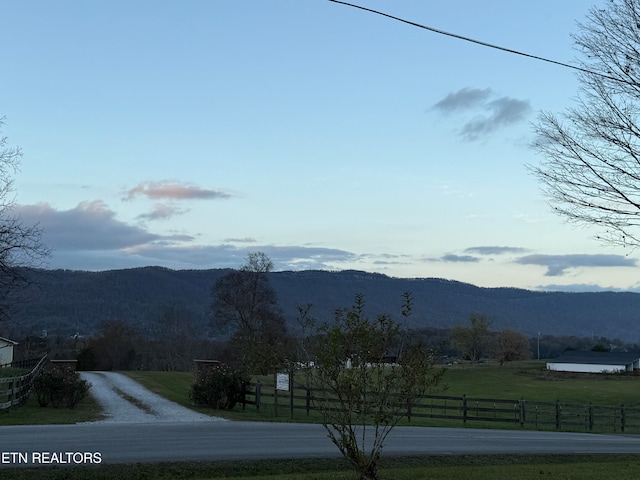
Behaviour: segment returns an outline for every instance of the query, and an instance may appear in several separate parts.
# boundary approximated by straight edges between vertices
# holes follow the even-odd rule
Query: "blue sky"
[[[357,269],[402,277],[442,277],[487,286],[577,290],[640,288],[637,253],[598,244],[595,229],[574,227],[554,216],[525,165],[539,161],[531,147],[534,121],[540,111],[560,112],[571,105],[579,87],[573,70],[478,46],[324,0],[41,1],[27,0],[3,4],[0,115],[6,116],[3,134],[24,152],[21,171],[16,177],[16,201],[24,221],[39,222],[52,252],[48,268],[99,270],[149,265],[194,269],[240,266],[248,251],[265,251],[279,269]],[[576,0],[526,2],[459,0],[444,2],[417,0],[361,0],[358,4],[440,29],[571,64],[576,58],[571,36],[593,3]]]

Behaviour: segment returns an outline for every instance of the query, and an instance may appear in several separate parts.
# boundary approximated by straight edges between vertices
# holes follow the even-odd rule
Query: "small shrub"
[[[88,393],[90,385],[87,381],[80,379],[78,375],[68,376],[63,376],[50,372],[42,372],[36,379],[34,383],[34,389],[38,402],[41,407],[47,407],[50,403],[54,408],[65,407],[73,409]]]
[[[235,405],[243,400],[246,381],[240,374],[220,370],[212,372],[208,379],[202,384],[194,383],[191,388],[189,396],[191,401],[195,404],[200,405],[205,405],[215,409],[219,409],[228,410],[234,408]]]

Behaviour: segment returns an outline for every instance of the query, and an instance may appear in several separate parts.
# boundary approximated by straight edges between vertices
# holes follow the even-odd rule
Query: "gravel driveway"
[[[91,383],[90,393],[102,407],[105,418],[99,422],[120,423],[146,423],[169,422],[218,422],[227,420],[213,417],[190,410],[166,399],[150,391],[125,375],[113,372],[79,372],[81,378]]]

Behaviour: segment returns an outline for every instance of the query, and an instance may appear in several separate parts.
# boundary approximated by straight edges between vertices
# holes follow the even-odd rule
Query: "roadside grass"
[[[41,407],[38,403],[35,395],[33,393],[24,405],[12,407],[0,411],[0,426],[11,425],[63,424],[71,424],[99,420],[101,417],[101,408],[90,394],[76,405],[74,409],[65,408]]]
[[[640,460],[637,455],[473,455],[461,456],[384,457],[380,461],[380,479],[409,480],[421,479],[436,480],[530,480],[542,478],[554,480],[564,479],[599,480],[614,475],[617,480],[636,480],[640,469]],[[54,479],[77,480],[101,480],[123,478],[134,480],[207,479],[232,478],[236,480],[246,480],[258,478],[274,480],[349,480],[354,478],[354,474],[345,461],[340,459],[297,459],[293,460],[277,460],[171,463],[66,467],[10,468],[0,467],[0,478],[10,478],[14,480],[49,480]]]

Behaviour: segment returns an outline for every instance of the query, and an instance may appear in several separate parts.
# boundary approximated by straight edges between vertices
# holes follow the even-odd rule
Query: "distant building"
[[[10,365],[13,361],[13,354],[14,346],[17,345],[17,342],[1,337],[0,338],[0,366],[6,366]]]
[[[547,369],[554,371],[579,372],[586,373],[614,373],[627,371],[629,372],[640,368],[640,354],[635,353],[602,352],[584,351],[567,351],[557,358],[547,362]]]

